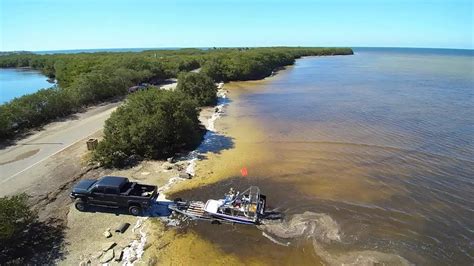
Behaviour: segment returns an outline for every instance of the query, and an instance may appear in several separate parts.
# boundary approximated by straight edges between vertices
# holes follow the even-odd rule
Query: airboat
[[[206,202],[198,201],[184,201],[180,199],[176,199],[173,204],[168,205],[169,209],[192,219],[203,220],[207,220],[216,223],[226,223],[249,224],[258,225],[265,216],[266,196],[261,194],[259,188],[255,186],[252,186],[241,193],[240,192],[236,192],[232,189],[225,195],[224,199],[210,199]]]

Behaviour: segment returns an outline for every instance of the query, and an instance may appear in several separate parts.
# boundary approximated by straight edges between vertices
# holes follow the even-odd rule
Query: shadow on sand
[[[65,226],[57,219],[52,218],[44,222],[36,222],[29,226],[28,230],[21,233],[14,241],[14,243],[2,243],[2,248],[0,251],[0,264],[3,265],[54,265],[56,260],[65,258],[64,249],[64,232]]]
[[[171,215],[171,210],[167,207],[174,202],[172,201],[156,201],[147,209],[142,211],[142,214],[138,217],[167,217]],[[97,213],[107,213],[114,214],[117,216],[122,215],[126,215],[133,216],[129,212],[127,208],[111,208],[99,206],[88,206],[84,212]]]

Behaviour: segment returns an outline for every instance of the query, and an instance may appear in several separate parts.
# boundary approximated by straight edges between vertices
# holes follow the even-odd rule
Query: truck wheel
[[[86,210],[87,208],[87,203],[81,199],[77,199],[79,200],[76,200],[75,204],[75,208],[80,211],[82,212]]]
[[[129,209],[129,213],[132,215],[137,216],[141,214],[141,207],[133,205],[134,206],[130,206]]]

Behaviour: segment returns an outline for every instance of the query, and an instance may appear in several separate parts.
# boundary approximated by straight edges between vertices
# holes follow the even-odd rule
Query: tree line
[[[352,54],[352,50],[348,48],[327,48],[274,47],[270,48],[237,48],[203,49],[151,50],[140,52],[110,52],[67,54],[57,54],[41,55],[30,53],[19,53],[0,55],[0,68],[15,67],[13,68],[25,67],[38,70],[50,78],[57,80],[57,86],[16,98],[7,103],[0,105],[0,139],[6,139],[11,138],[28,129],[43,125],[55,119],[66,116],[80,110],[86,106],[106,101],[118,96],[126,96],[128,87],[142,83],[156,83],[168,78],[176,78],[181,73],[200,68],[202,73],[208,76],[214,81],[224,81],[260,79],[269,75],[276,69],[282,66],[293,64],[296,59],[302,56],[348,54]],[[194,88],[184,88],[192,93]]]

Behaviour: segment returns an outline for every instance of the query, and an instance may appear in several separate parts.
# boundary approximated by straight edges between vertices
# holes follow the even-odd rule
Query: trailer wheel
[[[129,212],[131,215],[138,216],[141,214],[141,210],[142,211],[140,206],[133,205],[129,207]]]
[[[80,211],[82,212],[86,210],[87,208],[87,204],[84,200],[80,199],[77,199],[75,203],[75,208]]]
[[[176,198],[172,201],[174,201],[174,203],[182,202],[183,201],[182,198]]]
[[[222,223],[220,221],[216,220],[212,220],[211,223],[212,224],[220,225]]]

